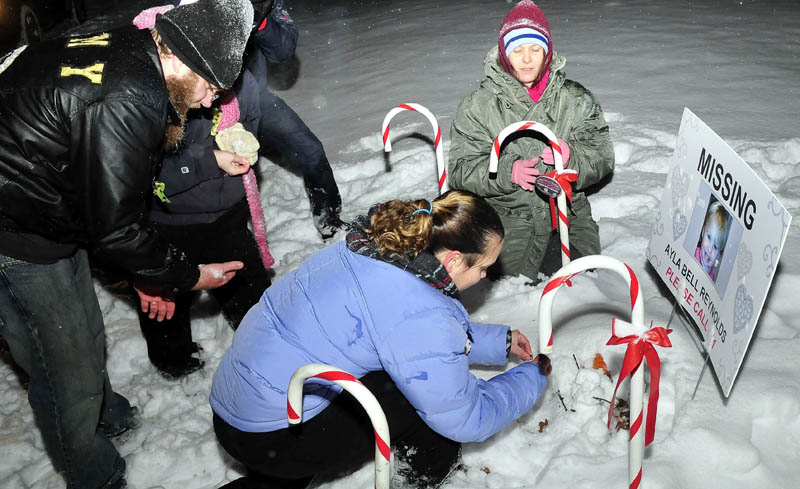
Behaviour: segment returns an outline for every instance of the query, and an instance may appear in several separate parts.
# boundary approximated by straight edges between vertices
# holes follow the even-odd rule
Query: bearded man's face
[[[172,124],[167,125],[165,132],[164,149],[175,151],[179,146],[183,137],[187,111],[193,108],[198,108],[202,105],[209,106],[215,97],[216,93],[207,81],[193,72],[188,71],[183,75],[173,75],[165,79],[171,103],[178,113],[180,121],[178,125]]]

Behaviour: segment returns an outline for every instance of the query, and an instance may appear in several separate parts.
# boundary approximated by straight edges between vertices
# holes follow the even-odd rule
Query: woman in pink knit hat
[[[598,226],[592,217],[589,203],[584,192],[608,176],[614,169],[614,150],[602,109],[593,95],[580,83],[567,79],[563,71],[566,59],[555,52],[549,24],[540,8],[529,0],[523,0],[514,7],[501,24],[497,47],[492,49],[484,59],[485,79],[478,89],[464,99],[459,107],[450,132],[451,142],[448,171],[450,187],[469,190],[487,198],[500,216],[506,231],[506,243],[498,261],[500,274],[523,274],[537,282],[540,274],[549,275],[560,269],[560,240],[552,225],[549,200],[535,190],[534,184],[538,176],[552,172],[554,163],[553,151],[543,138],[526,137],[510,138],[500,154],[497,179],[490,180],[488,175],[490,155],[494,139],[509,124],[525,120],[540,122],[552,130],[559,139],[564,166],[576,170],[579,178],[573,184],[572,200],[568,208],[570,249],[572,260],[580,256],[600,253]]]

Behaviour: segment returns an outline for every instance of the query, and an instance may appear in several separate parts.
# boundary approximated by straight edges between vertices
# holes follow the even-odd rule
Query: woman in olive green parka
[[[448,170],[450,187],[469,190],[485,197],[500,215],[506,232],[505,245],[498,261],[504,274],[522,274],[538,282],[539,271],[548,276],[561,267],[558,232],[552,230],[549,199],[533,190],[536,176],[552,172],[552,151],[543,136],[536,134],[507,138],[499,159],[497,179],[489,180],[489,160],[494,140],[505,127],[519,121],[534,121],[544,124],[559,138],[565,167],[577,170],[578,177],[573,186],[572,202],[568,206],[570,250],[571,258],[600,253],[598,226],[591,216],[591,208],[583,191],[611,173],[614,167],[614,150],[602,109],[589,91],[577,82],[567,79],[562,71],[566,60],[553,51],[548,23],[540,9],[528,0],[522,0],[508,15],[501,26],[498,47],[491,50],[484,60],[486,78],[478,89],[464,99],[459,107],[450,132],[451,141]]]

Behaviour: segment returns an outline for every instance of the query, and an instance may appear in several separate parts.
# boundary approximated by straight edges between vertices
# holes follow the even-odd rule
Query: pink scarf
[[[261,205],[257,182],[254,172],[251,165],[247,173],[242,175],[242,179],[246,194],[255,236],[263,265],[268,270],[275,262],[269,251],[266,235],[267,228],[263,209]],[[239,107],[237,98],[231,92],[231,96],[221,104],[220,109],[222,115],[219,123],[217,127],[217,132],[229,127],[238,122],[240,115]]]
[[[547,86],[547,83],[549,79],[549,69],[547,69],[544,74],[539,81],[528,89],[528,93],[531,98],[535,103],[539,102]]]

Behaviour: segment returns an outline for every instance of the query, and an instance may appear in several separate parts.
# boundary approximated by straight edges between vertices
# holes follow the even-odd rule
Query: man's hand
[[[512,330],[512,336],[510,352],[516,355],[523,360],[532,360],[533,358],[530,342],[525,335],[518,330]]]
[[[159,323],[165,319],[169,320],[173,317],[175,309],[175,302],[171,297],[167,297],[163,294],[156,295],[155,293],[149,293],[142,289],[150,290],[152,288],[139,284],[134,287],[140,299],[140,305],[142,312],[150,314],[147,316],[151,319],[156,319]]]
[[[220,169],[230,176],[240,175],[246,173],[250,167],[250,163],[247,158],[242,157],[232,152],[219,150],[214,150],[214,154]]]
[[[231,261],[231,262],[208,264],[200,266],[200,279],[191,290],[205,290],[217,288],[229,282],[235,276],[236,270],[243,269],[243,262],[239,261]]]

